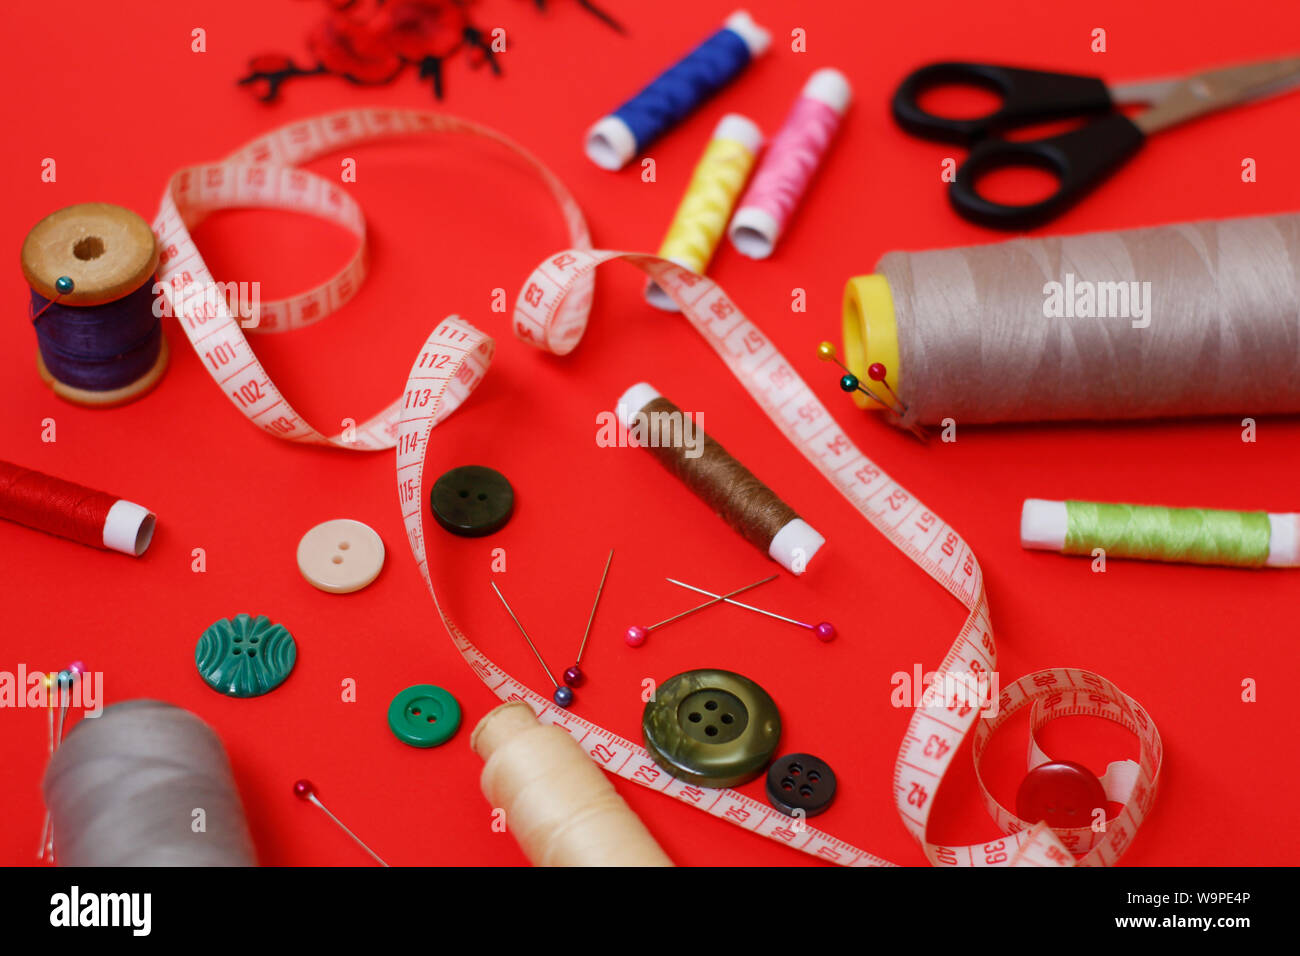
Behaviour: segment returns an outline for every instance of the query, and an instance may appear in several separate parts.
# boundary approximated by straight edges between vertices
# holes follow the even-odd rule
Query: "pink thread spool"
[[[842,73],[828,68],[813,73],[769,147],[730,224],[729,237],[733,246],[742,254],[754,260],[769,257],[828,149],[851,99],[851,87]]]

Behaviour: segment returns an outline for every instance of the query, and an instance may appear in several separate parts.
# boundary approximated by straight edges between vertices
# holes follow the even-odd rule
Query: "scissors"
[[[892,112],[899,125],[914,136],[972,146],[969,156],[957,170],[949,192],[950,202],[961,216],[984,226],[1015,230],[1031,228],[1056,217],[1132,156],[1150,135],[1190,119],[1252,99],[1282,92],[1300,82],[1300,56],[1214,69],[1182,77],[1112,86],[1095,77],[1021,69],[984,63],[943,62],[927,65],[906,76],[893,98]],[[979,177],[995,169],[1028,165],[1048,170],[1059,180],[1056,192],[1041,201],[1011,206],[984,198],[976,191]],[[1002,96],[1001,108],[975,119],[936,116],[919,106],[918,97],[935,87],[952,85],[983,88]],[[1083,126],[1058,135],[1035,140],[1013,141],[1001,138],[1001,133],[1040,122],[1079,116],[1097,116]],[[1145,103],[1151,107],[1130,119],[1118,110],[1119,104]]]

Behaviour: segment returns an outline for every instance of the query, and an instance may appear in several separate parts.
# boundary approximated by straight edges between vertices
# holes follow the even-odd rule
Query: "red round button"
[[[1016,810],[1018,818],[1030,823],[1046,821],[1049,826],[1061,829],[1085,827],[1092,823],[1094,809],[1106,807],[1106,797],[1099,779],[1085,767],[1069,761],[1053,761],[1036,766],[1026,775],[1017,793]]]

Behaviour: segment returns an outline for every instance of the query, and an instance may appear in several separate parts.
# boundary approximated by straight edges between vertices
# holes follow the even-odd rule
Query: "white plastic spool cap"
[[[770,33],[755,22],[746,10],[741,9],[730,15],[724,23],[724,26],[739,35],[749,49],[751,57],[757,57],[766,52],[770,45],[771,39]]]
[[[616,414],[620,423],[624,429],[630,429],[637,415],[649,402],[662,396],[650,383],[641,382],[632,386],[620,397],[616,406]]]
[[[155,528],[156,518],[151,512],[137,504],[123,500],[118,500],[112,505],[106,518],[103,533],[103,543],[106,548],[134,556],[142,555],[151,542]]]
[[[1267,565],[1273,567],[1300,567],[1300,514],[1291,513],[1277,514],[1268,514],[1270,525],[1270,543]]]
[[[757,206],[743,206],[734,214],[729,227],[729,237],[732,244],[742,255],[758,261],[771,256],[781,235],[781,224],[766,210]],[[851,100],[851,88],[846,77],[836,69],[826,68],[814,72],[805,85],[801,95],[820,101],[842,116]]]
[[[784,526],[773,538],[769,546],[769,556],[786,569],[797,575],[802,574],[816,553],[825,542],[825,538],[802,519],[796,517]]]
[[[596,122],[588,131],[584,147],[587,157],[600,168],[612,171],[619,170],[633,158],[637,151],[637,144],[632,131],[622,119],[615,115],[607,115]]]
[[[1068,527],[1068,515],[1065,502],[1039,499],[1026,499],[1023,504],[1020,533],[1022,548],[1048,550],[1059,552],[1063,550]]]

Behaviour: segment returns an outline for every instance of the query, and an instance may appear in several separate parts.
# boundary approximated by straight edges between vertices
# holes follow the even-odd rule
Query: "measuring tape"
[[[995,714],[982,717],[983,702],[925,701],[913,713],[894,768],[895,803],[903,822],[933,864],[950,866],[1055,865],[1110,865],[1127,849],[1154,799],[1162,752],[1158,730],[1140,706],[1107,680],[1083,669],[1055,668],[1028,674],[1002,689]],[[517,336],[543,348],[557,327],[575,328],[571,296],[577,294],[584,324],[594,270],[603,263],[620,258],[641,269],[666,292],[792,444],[859,510],[869,523],[967,607],[969,614],[935,676],[937,686],[952,678],[993,674],[996,668],[996,649],[981,569],[971,549],[954,530],[859,451],[778,349],[716,284],[655,256],[572,248],[548,258],[525,281],[512,317]],[[437,328],[420,351],[407,384],[399,428],[397,471],[403,518],[416,561],[452,640],[471,668],[500,699],[528,702],[542,721],[570,731],[592,758],[611,772],[812,855],[845,865],[887,865],[886,861],[735,791],[693,787],[664,773],[643,748],[553,704],[501,670],[469,640],[439,606],[425,548],[423,462],[431,429],[446,413],[444,404],[458,405],[486,371],[492,340],[457,318]],[[979,779],[991,816],[1007,838],[986,844],[956,847],[933,844],[926,835],[935,795],[963,739],[974,730],[972,745],[977,777],[988,741],[1000,726],[1026,706],[1031,708],[1031,762],[1039,754],[1035,736],[1045,724],[1058,717],[1087,715],[1117,722],[1138,737],[1141,758],[1127,770],[1123,789],[1107,792],[1124,807],[1103,829],[1052,830],[1043,822],[1021,820],[997,802]]]
[[[161,251],[157,278],[167,303],[209,374],[239,411],[270,435],[292,441],[358,450],[378,450],[394,447],[400,401],[352,429],[328,437],[306,422],[285,399],[250,348],[240,319],[231,312],[190,233],[212,211],[235,208],[273,208],[312,215],[344,228],[358,239],[357,251],[338,273],[314,289],[287,299],[265,303],[249,332],[276,333],[304,328],[338,310],[356,294],[366,273],[367,248],[365,222],[359,206],[339,185],[295,166],[350,146],[399,137],[423,135],[452,135],[494,142],[525,162],[547,185],[564,216],[572,245],[590,249],[590,235],[578,204],[560,180],[527,150],[495,131],[465,120],[427,111],[360,109],[320,116],[289,124],[249,143],[223,162],[186,168],[175,173],[168,184],[153,226]],[[585,324],[585,310],[578,328],[556,324],[555,337],[541,344],[554,353],[567,354],[577,343]],[[590,307],[591,279],[586,290],[575,289],[574,303],[567,311]]]
[[[181,326],[214,380],[249,421],[280,439],[362,450],[397,447],[397,480],[403,520],[415,558],[451,640],[471,668],[500,699],[528,702],[541,721],[564,728],[605,770],[813,856],[844,865],[890,865],[886,861],[734,790],[694,787],[668,775],[638,745],[556,706],[499,668],[471,642],[439,605],[425,547],[424,460],[431,429],[464,402],[485,374],[493,354],[493,340],[454,315],[438,323],[420,350],[401,398],[348,435],[325,436],[297,415],[266,374],[223,298],[204,294],[216,286],[189,233],[209,211],[262,206],[306,213],[340,225],[359,238],[357,253],[335,276],[311,291],[264,306],[255,332],[281,332],[304,327],[340,308],[353,296],[365,275],[365,222],[358,205],[336,185],[293,166],[350,145],[400,136],[443,133],[493,141],[524,160],[549,188],[565,219],[573,248],[549,257],[525,281],[512,317],[516,336],[546,351],[564,355],[575,347],[586,328],[598,265],[619,258],[641,269],[667,293],[792,444],[892,543],[957,598],[970,613],[936,673],[935,684],[996,671],[996,650],[981,569],[971,549],[956,532],[858,450],[786,359],[715,283],[656,256],[594,250],[578,204],[559,180],[526,150],[489,128],[436,113],[396,110],[351,110],[292,123],[252,142],[224,162],[181,170],[168,185],[154,228],[162,249],[158,278]],[[1138,704],[1101,676],[1075,668],[1056,668],[1032,673],[1002,688],[995,715],[982,716],[983,702],[924,701],[914,711],[896,761],[893,785],[899,815],[932,864],[951,866],[1112,864],[1128,847],[1154,799],[1162,754],[1158,730]],[[1043,725],[1058,717],[1086,715],[1115,721],[1138,737],[1140,760],[1113,776],[1124,781],[1106,790],[1124,809],[1098,833],[1089,828],[1054,831],[1043,822],[1018,820],[979,783],[992,817],[1006,839],[961,847],[934,845],[926,836],[935,796],[963,739],[970,733],[977,778],[988,741],[1000,726],[1024,707],[1030,707],[1030,763],[1041,762],[1036,736]]]

